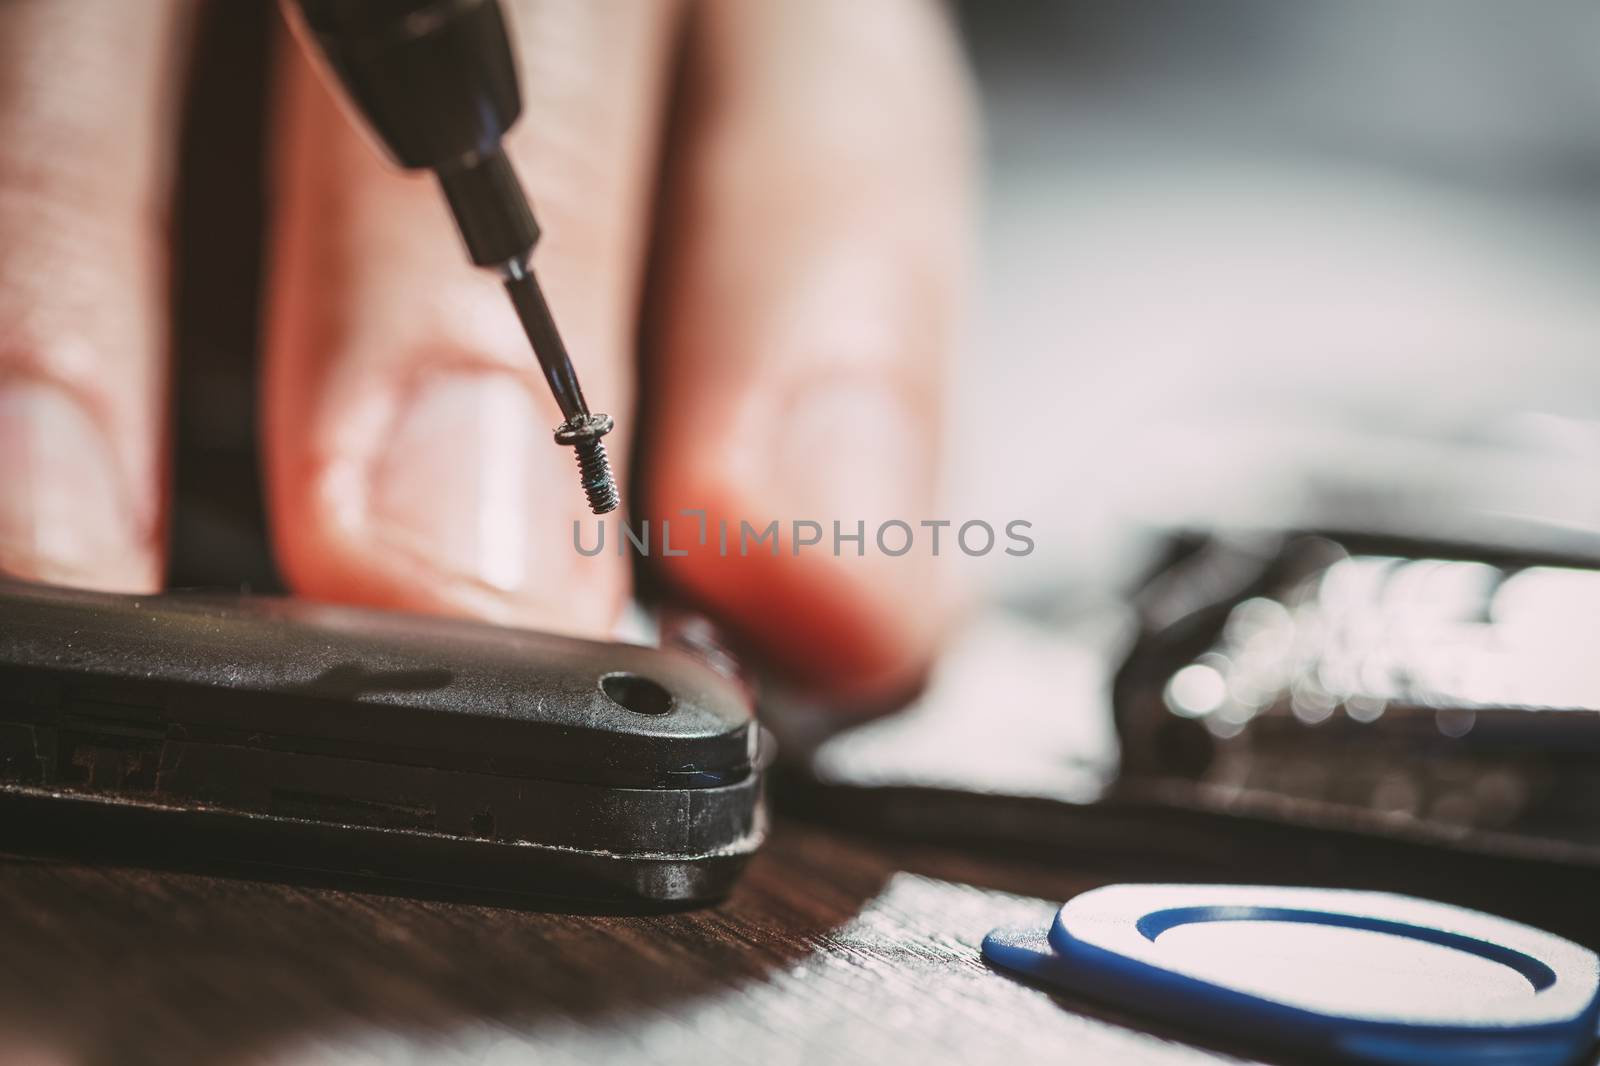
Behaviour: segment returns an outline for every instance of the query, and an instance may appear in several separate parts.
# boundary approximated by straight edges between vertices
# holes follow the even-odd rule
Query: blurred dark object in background
[[[1136,597],[1141,633],[1112,688],[1126,782],[1138,792],[1185,805],[1318,827],[1329,824],[1403,836],[1422,836],[1474,850],[1600,865],[1600,670],[1591,646],[1600,612],[1600,560],[1372,535],[1288,535],[1185,538]]]
[[[1135,596],[1131,642],[1113,607],[1045,620],[992,610],[958,639],[921,698],[900,715],[858,724],[779,701],[766,709],[786,764],[776,796],[781,810],[855,831],[1143,880],[1315,885],[1399,891],[1494,910],[1586,938],[1600,931],[1592,906],[1568,907],[1600,890],[1600,669],[1588,645],[1600,619],[1600,559],[1372,534],[1234,533],[1180,536]],[[1509,885],[1537,885],[1535,893],[1508,892]]]

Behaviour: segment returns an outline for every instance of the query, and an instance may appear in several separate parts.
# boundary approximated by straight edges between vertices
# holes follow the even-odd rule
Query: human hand
[[[751,0],[523,0],[507,4],[523,76],[524,116],[507,142],[546,233],[534,260],[593,407],[617,419],[612,455],[625,456],[638,425],[638,483],[622,487],[634,516],[673,520],[675,548],[695,529],[684,509],[751,524],[926,518],[935,488],[941,373],[965,276],[971,105],[958,52],[940,7],[922,0],[758,2]],[[559,417],[499,285],[469,268],[433,181],[389,169],[295,47],[284,47],[278,88],[262,439],[276,557],[293,590],[308,596],[590,634],[606,632],[628,594],[630,558],[574,550],[573,520],[586,520],[569,453],[549,440]],[[13,0],[0,6],[0,569],[37,580],[131,591],[159,586],[164,542],[167,337],[165,214],[190,5],[179,0]],[[789,552],[696,552],[655,561],[680,594],[719,615],[773,661],[843,698],[870,698],[902,688],[928,661],[944,616],[926,557]],[[669,125],[669,88],[681,61],[683,93]]]

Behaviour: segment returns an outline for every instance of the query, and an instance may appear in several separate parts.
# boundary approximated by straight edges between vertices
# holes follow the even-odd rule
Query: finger
[[[180,52],[188,22],[186,5],[172,0],[138,4],[101,0],[21,0],[0,6],[0,570],[31,579],[107,589],[147,590],[159,585],[162,559],[163,425],[165,406],[168,160],[174,144]]]
[[[593,631],[609,626],[626,590],[626,568],[615,554],[586,558],[573,548],[573,521],[586,513],[571,450],[554,445],[551,432],[561,420],[504,293],[491,275],[470,269],[436,186],[429,178],[392,172],[363,140],[298,53],[285,71],[279,213],[266,395],[268,473],[278,556],[294,588],[311,596],[486,617],[502,622]],[[509,6],[523,77],[524,115],[507,143],[545,231],[533,260],[594,409],[612,414],[620,428],[607,444],[625,455],[632,397],[632,344],[658,111],[673,23],[673,4],[538,0]]]
[[[689,97],[682,139],[672,147],[657,314],[661,334],[647,371],[651,439],[642,454],[652,510],[665,516],[691,506],[755,525],[815,520],[828,532],[822,545],[796,555],[789,544],[736,558],[700,550],[666,561],[676,582],[743,628],[770,657],[839,692],[869,698],[904,686],[924,666],[942,626],[937,563],[923,547],[896,558],[846,542],[833,554],[833,521],[849,535],[863,522],[869,546],[880,521],[933,519],[941,367],[954,335],[966,253],[971,110],[964,70],[939,7],[916,0],[827,0],[797,5],[708,0],[690,24]]]

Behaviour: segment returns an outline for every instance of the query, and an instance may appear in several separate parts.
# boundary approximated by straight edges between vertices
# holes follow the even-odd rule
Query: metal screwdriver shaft
[[[591,511],[598,515],[615,510],[619,504],[619,496],[601,438],[614,427],[610,416],[589,412],[569,356],[556,328],[545,298],[530,268],[518,261],[506,264],[504,283],[564,419],[555,432],[555,442],[573,447],[576,451],[581,480]]]

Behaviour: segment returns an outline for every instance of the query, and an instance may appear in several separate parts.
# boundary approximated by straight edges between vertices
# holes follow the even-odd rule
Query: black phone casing
[[[723,895],[765,833],[760,786],[769,748],[742,686],[686,654],[447,620],[281,599],[171,595],[132,597],[0,581],[0,846],[96,855],[123,861],[181,862],[325,872],[542,895],[676,901]]]

